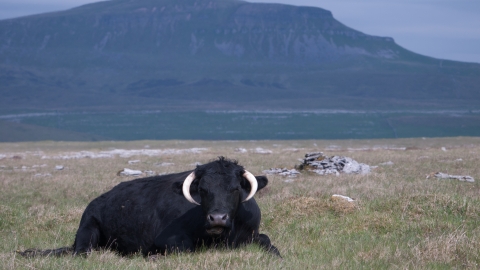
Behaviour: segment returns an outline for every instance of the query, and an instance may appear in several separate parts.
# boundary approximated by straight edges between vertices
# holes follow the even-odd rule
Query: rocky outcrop
[[[352,174],[365,174],[370,173],[371,169],[370,166],[356,161],[349,157],[339,156],[329,156],[331,157],[324,156],[323,152],[315,152],[311,153],[307,153],[304,158],[302,163],[296,167],[301,170],[308,170],[316,173],[322,175],[326,175],[333,174],[338,175],[341,173]]]

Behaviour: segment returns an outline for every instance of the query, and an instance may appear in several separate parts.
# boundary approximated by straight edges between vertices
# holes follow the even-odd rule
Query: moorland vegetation
[[[434,171],[462,175],[471,175],[478,180],[480,173],[480,138],[457,137],[385,140],[367,140],[245,141],[144,141],[122,142],[51,142],[1,143],[0,148],[0,257],[1,269],[158,269],[298,269],[387,269],[448,269],[457,268],[476,269],[480,263],[479,247],[480,229],[480,201],[478,182],[472,183],[426,177]],[[379,167],[366,175],[348,174],[322,176],[306,172],[295,178],[269,175],[269,186],[254,196],[262,210],[261,231],[267,233],[283,255],[283,260],[263,252],[258,246],[250,245],[236,250],[212,249],[193,253],[171,254],[152,261],[138,255],[122,257],[108,250],[96,250],[86,258],[69,256],[24,258],[14,252],[29,248],[51,248],[71,245],[82,213],[91,200],[119,183],[134,178],[117,175],[124,168],[170,173],[194,169],[196,162],[205,163],[221,155],[236,159],[251,172],[257,175],[272,167],[293,167],[307,152],[322,151],[329,155],[349,156],[360,162]],[[345,195],[355,199],[354,205],[331,199],[333,194]]]

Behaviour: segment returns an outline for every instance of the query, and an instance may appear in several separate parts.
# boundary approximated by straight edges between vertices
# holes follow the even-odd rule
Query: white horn
[[[251,186],[251,190],[249,194],[245,200],[242,202],[245,202],[251,199],[255,194],[258,188],[258,183],[254,175],[249,172],[245,170],[245,172],[243,175],[249,182]]]
[[[191,184],[195,178],[195,175],[193,171],[184,181],[182,188],[183,194],[186,199],[190,202],[194,204],[201,205],[193,199],[190,193],[190,188]]]

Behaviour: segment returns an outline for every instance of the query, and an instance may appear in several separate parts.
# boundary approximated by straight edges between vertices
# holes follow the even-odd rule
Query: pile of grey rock
[[[328,157],[323,154],[323,152],[315,152],[311,153],[307,153],[301,164],[295,167],[298,169],[303,170],[308,170],[316,173],[322,175],[328,175],[332,174],[339,175],[340,173],[355,174],[365,174],[370,173],[372,168],[370,166],[356,161],[351,158],[342,156],[332,156]]]

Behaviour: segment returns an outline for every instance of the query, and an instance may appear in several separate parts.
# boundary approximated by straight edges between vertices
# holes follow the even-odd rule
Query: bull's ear
[[[257,180],[258,186],[257,191],[261,190],[263,188],[268,185],[268,181],[267,177],[263,176],[255,176],[256,180]],[[249,192],[251,188],[249,182],[245,179],[243,180],[241,184],[244,189],[248,192]]]
[[[258,187],[257,191],[261,190],[263,188],[268,185],[268,180],[266,176],[255,176],[255,179],[256,177],[258,183]]]

